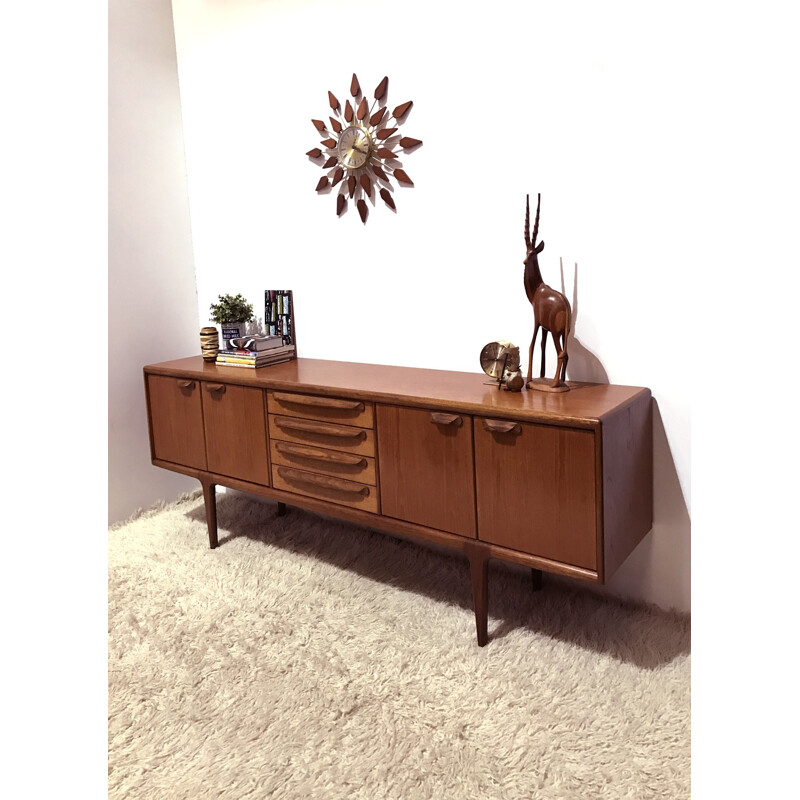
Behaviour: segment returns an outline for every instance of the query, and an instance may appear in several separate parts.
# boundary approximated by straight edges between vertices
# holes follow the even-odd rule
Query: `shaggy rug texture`
[[[546,577],[542,592],[532,593],[529,572],[491,562],[489,646],[477,647],[468,566],[465,558],[290,508],[279,518],[276,505],[230,494],[218,496],[219,549],[209,550],[201,495],[196,493],[110,528],[108,536],[109,600],[109,797],[115,800],[232,798],[447,800],[610,798],[688,798],[690,794],[690,618],[623,604]]]

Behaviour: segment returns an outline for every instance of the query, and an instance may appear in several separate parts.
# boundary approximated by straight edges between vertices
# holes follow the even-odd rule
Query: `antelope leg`
[[[527,377],[526,384],[531,381],[532,377],[532,361],[535,342],[538,334],[539,326],[538,322],[535,326],[533,336],[529,350],[529,365]]]
[[[545,378],[545,371],[546,355],[545,348],[548,330],[545,328],[542,329],[541,354],[541,363],[540,378]]]

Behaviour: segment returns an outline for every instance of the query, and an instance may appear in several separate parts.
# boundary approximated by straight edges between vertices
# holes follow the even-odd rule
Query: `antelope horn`
[[[526,195],[526,208],[525,227],[524,231],[526,247],[530,247],[531,243],[529,237],[529,195]]]
[[[533,246],[535,246],[538,233],[539,222],[540,202],[541,196],[539,192],[537,202],[537,208],[534,226],[533,236],[531,244]]]

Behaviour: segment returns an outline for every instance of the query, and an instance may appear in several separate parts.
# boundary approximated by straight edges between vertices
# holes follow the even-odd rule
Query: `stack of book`
[[[292,360],[295,356],[295,346],[291,344],[284,344],[282,336],[267,336],[265,337],[244,337],[230,340],[231,347],[219,351],[216,360],[217,365],[250,368],[257,368]]]
[[[285,344],[296,344],[294,333],[293,292],[289,290],[265,290],[265,314],[264,321],[267,334],[282,336]]]

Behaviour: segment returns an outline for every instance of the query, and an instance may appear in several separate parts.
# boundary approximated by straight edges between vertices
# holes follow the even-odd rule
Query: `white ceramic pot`
[[[227,349],[229,346],[229,340],[231,339],[243,337],[247,335],[250,323],[246,322],[235,322],[233,323],[224,323],[217,326],[220,332],[220,349]]]

